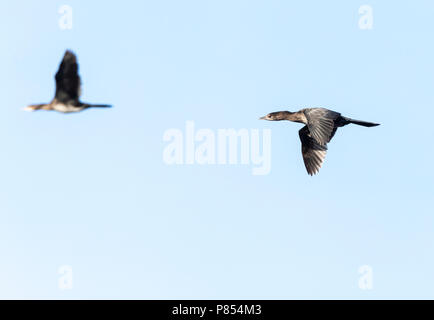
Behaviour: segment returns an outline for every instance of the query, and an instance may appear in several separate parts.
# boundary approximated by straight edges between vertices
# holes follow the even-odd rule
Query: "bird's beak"
[[[264,117],[260,117],[259,120],[266,120],[266,116],[262,116]]]

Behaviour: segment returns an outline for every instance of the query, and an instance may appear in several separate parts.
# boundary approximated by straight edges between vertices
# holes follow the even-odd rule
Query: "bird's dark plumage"
[[[277,121],[286,120],[295,122],[304,123],[305,125],[299,132],[302,148],[302,154],[306,169],[309,175],[313,175],[318,173],[324,160],[328,149],[327,145],[334,136],[338,128],[351,124],[355,124],[367,127],[379,126],[379,124],[357,120],[345,117],[343,117],[340,113],[323,108],[308,108],[295,112],[284,111],[271,113],[261,118],[262,120]]]
[[[78,71],[78,65],[76,56],[72,51],[67,50],[64,55],[63,59],[55,76],[56,88],[54,99],[48,104],[42,104],[32,105],[24,109],[29,111],[44,110],[53,110],[64,113],[78,112],[93,107],[110,107],[110,105],[95,105],[81,102],[79,98],[81,93],[81,80]]]

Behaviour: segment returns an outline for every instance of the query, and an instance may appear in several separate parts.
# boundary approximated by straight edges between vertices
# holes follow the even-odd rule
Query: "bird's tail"
[[[368,127],[372,127],[380,125],[380,124],[369,122],[357,120],[349,118],[345,118],[346,122],[347,120],[349,124],[350,123],[362,126]]]

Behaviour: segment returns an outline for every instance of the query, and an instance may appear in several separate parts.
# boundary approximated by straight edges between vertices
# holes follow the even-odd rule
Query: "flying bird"
[[[283,111],[270,113],[265,116],[260,118],[260,120],[277,121],[286,120],[306,124],[299,132],[302,148],[302,155],[306,169],[309,175],[314,175],[318,173],[324,160],[328,149],[327,145],[334,136],[338,128],[350,124],[354,124],[367,127],[373,127],[380,124],[356,120],[342,116],[340,113],[323,108],[308,108],[295,112]]]
[[[78,72],[78,66],[77,59],[74,53],[68,50],[67,50],[64,55],[63,59],[55,76],[56,88],[54,100],[47,104],[43,104],[31,105],[23,109],[27,111],[48,110],[46,111],[52,110],[64,113],[78,112],[93,107],[103,108],[112,107],[109,105],[98,105],[81,102],[79,99],[81,91],[81,81]]]

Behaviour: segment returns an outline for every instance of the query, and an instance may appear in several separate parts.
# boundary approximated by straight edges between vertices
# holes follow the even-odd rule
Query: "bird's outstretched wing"
[[[305,109],[303,110],[307,120],[307,125],[312,137],[321,145],[326,145],[331,140],[335,125],[334,122],[341,114],[324,108],[312,108],[310,109]]]
[[[56,84],[56,89],[55,98],[59,101],[65,103],[73,101],[78,102],[80,94],[80,87],[81,83],[80,78],[78,74],[78,68],[77,59],[74,53],[68,50],[66,51],[58,71],[55,76]]]
[[[321,145],[312,137],[310,132],[308,126],[304,126],[299,132],[300,139],[302,144],[302,154],[305,166],[309,175],[313,175],[319,172],[326,155],[327,151],[327,145]]]

